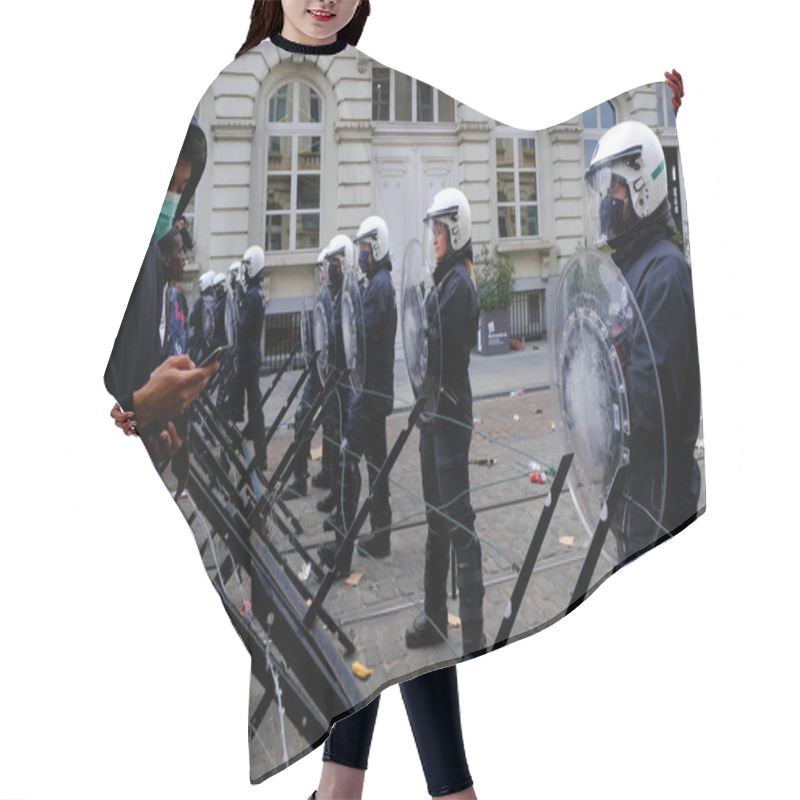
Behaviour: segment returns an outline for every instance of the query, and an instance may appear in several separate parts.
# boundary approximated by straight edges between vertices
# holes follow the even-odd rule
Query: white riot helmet
[[[219,272],[221,273],[216,273],[214,279],[213,283],[214,287],[224,286],[226,279],[226,274]]]
[[[233,262],[230,266],[228,270],[228,277],[232,276],[238,280],[240,271],[241,261],[238,260]]]
[[[333,284],[342,279],[345,273],[355,268],[356,260],[356,248],[349,236],[342,234],[338,234],[331,239],[325,254],[329,266],[328,273],[328,284]],[[335,261],[338,262],[339,268],[336,269]]]
[[[608,130],[599,141],[585,176],[585,189],[589,222],[589,241],[596,245],[609,243],[632,230],[655,212],[667,198],[667,173],[663,150],[655,133],[643,123],[635,121],[625,121]]]
[[[361,223],[354,241],[358,247],[362,242],[370,245],[373,261],[376,264],[382,261],[389,253],[389,233],[387,224],[380,216],[370,216]]]
[[[251,282],[255,280],[266,269],[265,254],[263,249],[258,245],[253,245],[246,250],[241,261],[241,266],[247,280]]]
[[[204,293],[214,286],[215,272],[212,270],[208,270],[199,277],[198,282],[198,286],[201,293]]]
[[[427,226],[432,230],[434,221],[439,221],[447,227],[449,232],[450,246],[453,251],[459,251],[471,241],[471,212],[469,204],[465,196],[460,190],[453,188],[446,188],[436,194],[424,219]]]

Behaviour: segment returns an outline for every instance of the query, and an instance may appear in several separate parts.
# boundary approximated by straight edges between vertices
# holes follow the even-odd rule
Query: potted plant
[[[510,352],[510,307],[514,292],[514,265],[508,256],[493,257],[487,247],[483,246],[475,259],[474,268],[477,294],[481,310],[479,326],[477,352],[483,355],[495,355]]]

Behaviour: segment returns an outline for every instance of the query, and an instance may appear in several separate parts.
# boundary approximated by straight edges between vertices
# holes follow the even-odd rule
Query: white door
[[[397,144],[383,144],[374,146],[373,182],[373,207],[376,213],[386,220],[390,233],[390,248],[394,267],[392,275],[399,298],[400,271],[407,243],[413,239],[424,242],[424,231],[423,218],[434,196],[440,189],[456,185],[456,157],[455,146],[405,146]],[[403,358],[399,326],[396,341],[396,358]]]

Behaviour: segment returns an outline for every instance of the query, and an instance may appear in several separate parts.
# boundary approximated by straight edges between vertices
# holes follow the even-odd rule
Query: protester
[[[174,219],[190,201],[205,166],[207,152],[205,135],[196,121],[192,120],[183,143],[151,241],[143,261],[109,359],[104,378],[106,389],[118,400],[111,414],[128,434],[138,430],[154,457],[163,458],[175,452],[181,444],[172,422],[200,393],[218,365],[212,364],[199,370],[186,354],[166,357],[167,333],[167,293],[169,280],[179,280],[186,260],[171,229]],[[158,245],[165,235],[170,237],[163,250]]]

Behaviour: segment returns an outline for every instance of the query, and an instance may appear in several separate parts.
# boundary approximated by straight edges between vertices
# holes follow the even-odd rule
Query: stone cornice
[[[334,133],[337,143],[344,141],[369,141],[373,139],[375,128],[374,123],[370,122],[336,122],[334,129]]]
[[[503,240],[496,243],[495,248],[497,253],[502,254],[521,252],[549,251],[556,247],[556,242],[551,240],[519,238]]]
[[[226,140],[239,140],[252,141],[255,134],[255,123],[250,119],[245,119],[221,118],[211,123],[211,130],[215,141]]]
[[[460,132],[464,134],[469,134],[471,133],[485,135],[491,131],[492,125],[488,122],[462,121],[459,125]]]
[[[549,138],[552,143],[566,142],[573,143],[579,139],[583,131],[582,126],[573,124],[561,124],[548,129]]]
[[[491,135],[492,127],[488,122],[461,122],[458,128],[458,143],[479,142],[484,143],[488,141]]]

